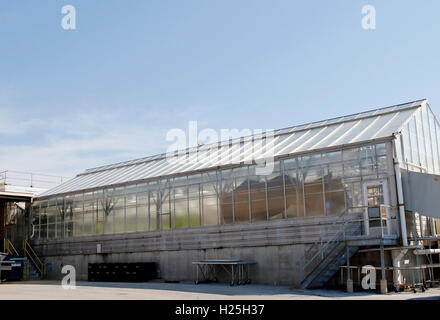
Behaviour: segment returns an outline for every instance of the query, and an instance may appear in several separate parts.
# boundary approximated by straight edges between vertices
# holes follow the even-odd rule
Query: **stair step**
[[[318,286],[322,286],[329,281],[338,270],[340,266],[345,264],[346,259],[347,255],[347,249],[344,243],[335,243],[332,248],[328,250],[328,255],[310,272],[302,282],[301,285],[302,288],[306,288],[314,284]],[[350,247],[348,252],[350,257],[357,251],[357,248],[352,248]]]

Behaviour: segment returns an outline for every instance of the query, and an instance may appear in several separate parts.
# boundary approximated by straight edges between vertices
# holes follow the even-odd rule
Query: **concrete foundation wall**
[[[77,280],[87,280],[87,269],[88,263],[116,262],[155,262],[159,265],[160,277],[165,280],[194,281],[196,276],[196,270],[192,262],[204,259],[227,258],[231,257],[239,259],[252,259],[256,261],[256,264],[250,267],[250,274],[253,283],[277,285],[287,285],[298,286],[301,280],[298,262],[302,256],[304,245],[292,245],[290,246],[257,247],[196,250],[174,251],[165,251],[133,253],[57,256],[49,257],[45,257],[45,262],[49,264],[48,279],[58,279],[62,278],[61,270],[63,265],[72,265],[76,268],[77,276]],[[221,272],[219,281],[228,282],[228,276],[225,272]]]

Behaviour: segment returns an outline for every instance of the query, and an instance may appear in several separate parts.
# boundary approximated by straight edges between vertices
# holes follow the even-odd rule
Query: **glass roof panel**
[[[258,158],[265,143],[259,145],[251,143],[254,140],[260,141],[261,137],[253,136],[234,140],[234,144],[230,147],[230,141],[225,141],[196,147],[186,150],[187,156],[186,161],[169,163],[165,154],[161,154],[90,169],[63,184],[45,192],[39,196],[44,197],[55,194],[72,192],[94,188],[141,180],[152,179],[159,176],[165,176],[238,163],[248,160],[254,160]],[[401,127],[426,100],[422,100],[404,104],[336,118],[278,130],[274,139],[268,139],[267,149],[274,150],[274,155],[278,156],[341,145],[366,141],[373,139],[389,137],[398,131]],[[245,139],[248,143],[243,143]]]

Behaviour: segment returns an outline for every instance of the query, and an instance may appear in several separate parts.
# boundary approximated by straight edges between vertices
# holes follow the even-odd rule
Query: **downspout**
[[[397,189],[397,198],[399,213],[401,229],[402,243],[403,246],[406,247],[408,246],[408,242],[407,233],[405,213],[404,200],[402,182],[399,162],[396,155],[393,161],[395,172],[396,181]],[[396,153],[395,150],[395,145],[394,148],[394,153]]]
[[[393,144],[394,154],[395,156],[393,160],[396,181],[397,191],[397,198],[399,213],[401,229],[402,243],[403,247],[408,247],[408,240],[407,233],[405,212],[403,191],[400,167],[397,154],[395,145],[396,141],[394,139]],[[405,254],[408,252],[408,249],[400,249],[397,254],[396,251],[392,251],[393,265],[394,268],[400,268],[400,263]],[[396,292],[400,287],[402,273],[400,269],[395,269],[393,273],[393,281]]]

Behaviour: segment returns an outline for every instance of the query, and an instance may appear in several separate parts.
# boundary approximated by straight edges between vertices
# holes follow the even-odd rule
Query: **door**
[[[389,213],[389,199],[387,181],[385,180],[377,180],[375,181],[369,181],[364,183],[363,185],[364,215],[364,231],[366,235],[373,235],[390,234]]]

